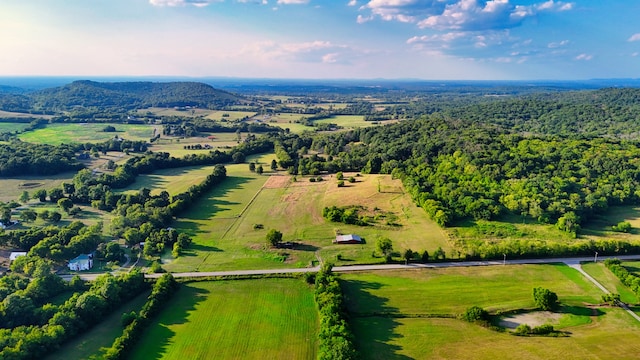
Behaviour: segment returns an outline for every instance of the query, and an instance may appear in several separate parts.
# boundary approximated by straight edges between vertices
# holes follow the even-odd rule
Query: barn
[[[361,244],[362,242],[362,238],[357,235],[353,234],[350,234],[346,235],[339,235],[335,237],[334,243],[339,244]]]

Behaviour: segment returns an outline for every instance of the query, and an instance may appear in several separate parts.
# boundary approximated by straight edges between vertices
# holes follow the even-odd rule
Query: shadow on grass
[[[136,350],[131,358],[142,359],[162,359],[171,344],[170,340],[176,333],[168,327],[173,325],[186,323],[188,314],[193,311],[198,303],[206,299],[209,293],[208,290],[181,285],[180,289],[170,301],[165,306],[163,310],[156,318],[146,330],[144,335],[136,348]]]
[[[232,177],[228,177],[221,183],[205,194],[199,199],[193,203],[189,210],[185,211],[180,217],[182,218],[196,220],[210,220],[218,211],[228,210],[230,206],[236,206],[240,204],[240,202],[229,201],[224,199],[231,190],[246,190],[247,184],[253,179],[249,177],[241,177],[236,176]],[[259,189],[255,189],[256,193]]]
[[[559,313],[568,314],[579,316],[601,316],[605,314],[603,311],[597,308],[578,306],[574,306],[564,305],[556,311]]]
[[[354,280],[341,281],[349,318],[349,322],[354,334],[356,347],[363,359],[394,359],[407,360],[411,358],[398,353],[402,348],[390,342],[404,337],[395,331],[400,324],[397,319],[400,310],[387,304],[389,299],[373,295],[370,290],[380,289],[384,285],[380,283]]]
[[[221,249],[213,246],[210,246],[198,244],[192,244],[180,254],[182,255],[180,256],[195,257],[200,256],[199,252],[221,252],[225,251]]]

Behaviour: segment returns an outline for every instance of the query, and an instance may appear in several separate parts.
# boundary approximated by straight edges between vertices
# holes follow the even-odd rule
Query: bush
[[[538,287],[533,289],[533,294],[534,300],[537,306],[543,310],[551,310],[557,306],[558,302],[558,298],[556,294],[545,288]]]
[[[344,187],[345,185],[345,184],[343,180],[339,180],[337,183],[337,186],[340,187]]]
[[[523,336],[529,335],[531,332],[531,328],[529,325],[525,324],[520,324],[515,330],[514,332],[516,335]]]
[[[473,306],[469,308],[461,315],[462,319],[469,322],[486,321],[489,319],[489,313],[485,310],[482,308],[478,306]]]

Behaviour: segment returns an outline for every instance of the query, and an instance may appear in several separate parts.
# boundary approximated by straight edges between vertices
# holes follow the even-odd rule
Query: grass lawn
[[[519,265],[515,266],[502,266],[379,272],[372,274],[342,274],[343,285],[357,345],[362,357],[369,359],[544,359],[560,357],[570,359],[601,359],[606,358],[633,359],[640,348],[640,324],[620,309],[607,307],[591,308],[586,305],[599,303],[601,292],[574,270],[564,265]],[[533,308],[532,287],[544,286],[558,294],[564,313],[556,327],[571,333],[565,338],[517,337],[451,318],[431,318],[419,317],[431,314],[455,315],[476,304],[493,312],[529,308]],[[374,313],[391,313],[394,316],[370,316]]]
[[[26,142],[57,145],[63,143],[101,142],[111,139],[116,135],[127,140],[139,140],[148,141],[154,134],[154,130],[161,131],[161,126],[149,125],[121,124],[90,123],[72,124],[50,124],[43,128],[25,133],[19,135],[19,139]],[[116,132],[105,132],[101,130],[108,125],[112,125],[116,128]]]
[[[198,282],[184,284],[147,331],[129,358],[134,360],[139,359],[310,359],[316,358],[318,318],[311,288],[300,279],[263,279],[257,280]]]
[[[0,122],[0,133],[6,133],[18,131],[22,131],[30,125],[27,123],[18,123]]]
[[[400,182],[383,175],[359,176],[357,182],[342,188],[338,188],[334,177],[325,176],[325,181],[312,183],[306,178],[300,177],[297,182],[291,182],[291,177],[282,173],[275,174],[269,170],[262,176],[249,172],[247,163],[227,166],[228,178],[222,185],[212,191],[175,223],[177,229],[189,233],[195,242],[183,256],[164,265],[166,269],[172,271],[207,271],[218,270],[308,266],[319,256],[326,260],[335,261],[340,253],[341,259],[337,264],[370,263],[383,262],[382,258],[372,256],[377,238],[387,237],[393,240],[396,251],[408,248],[418,251],[427,250],[431,252],[440,246],[449,249],[444,235],[436,225],[428,219],[425,213],[413,205],[408,195],[403,193]],[[324,206],[340,206],[357,204],[393,213],[399,225],[395,226],[382,224],[364,227],[327,222],[321,215]],[[303,245],[295,249],[270,249],[266,246],[265,235],[270,228],[283,232],[283,241],[294,241]],[[365,238],[367,242],[361,245],[332,245],[337,230],[344,234],[355,233]],[[247,161],[258,161],[268,170],[273,154]],[[379,181],[384,192],[377,193]],[[255,229],[256,224],[263,225],[262,229]]]
[[[122,329],[121,320],[122,314],[126,312],[137,311],[143,306],[147,299],[148,294],[146,293],[135,298],[114,311],[93,328],[88,331],[77,336],[72,340],[62,345],[59,349],[43,359],[46,360],[89,359],[90,357],[99,353],[101,347],[110,347],[115,339],[122,334]]]
[[[612,272],[607,269],[603,263],[591,263],[582,263],[582,269],[594,278],[608,290],[613,293],[617,293],[621,296],[620,300],[629,304],[638,304],[638,297],[626,286],[620,282],[620,281]],[[639,263],[635,262],[636,267]]]

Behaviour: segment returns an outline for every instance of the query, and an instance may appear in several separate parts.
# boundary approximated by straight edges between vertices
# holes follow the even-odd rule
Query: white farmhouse
[[[71,271],[83,271],[91,269],[93,265],[93,259],[92,255],[85,254],[81,254],[75,258],[69,261],[69,262],[68,266]]]

